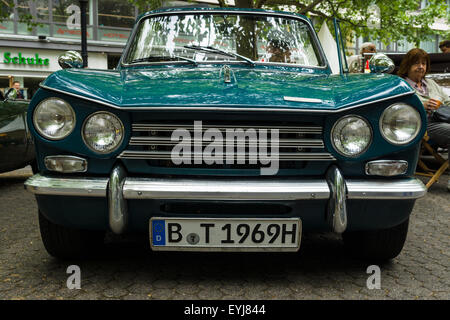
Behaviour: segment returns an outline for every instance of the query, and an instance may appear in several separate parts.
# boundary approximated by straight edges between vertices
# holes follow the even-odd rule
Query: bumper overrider
[[[415,178],[385,179],[372,180],[354,179],[345,179],[337,166],[331,166],[324,179],[273,179],[269,180],[247,179],[238,180],[205,178],[201,179],[171,178],[145,178],[127,177],[125,169],[120,164],[113,169],[109,178],[99,177],[63,177],[45,176],[37,174],[29,178],[25,183],[25,188],[38,196],[53,196],[91,198],[107,198],[109,216],[108,220],[110,229],[117,234],[121,234],[127,231],[129,222],[129,211],[127,207],[127,200],[159,200],[212,201],[297,201],[320,200],[327,202],[326,216],[323,218],[334,233],[342,233],[347,229],[348,217],[348,201],[366,201],[373,200],[378,202],[382,200],[390,201],[403,200],[409,202],[424,196],[427,189],[421,181]]]

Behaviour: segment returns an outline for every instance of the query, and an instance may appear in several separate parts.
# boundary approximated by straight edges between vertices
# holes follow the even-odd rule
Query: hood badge
[[[308,98],[298,97],[292,97],[284,96],[284,100],[287,101],[297,102],[314,103],[323,103],[323,100],[321,99]]]
[[[232,71],[230,67],[226,65],[221,68],[220,73],[221,74],[223,73],[224,82],[227,83],[232,83]],[[233,73],[233,77],[234,79],[234,75]],[[221,77],[221,75],[218,76]]]

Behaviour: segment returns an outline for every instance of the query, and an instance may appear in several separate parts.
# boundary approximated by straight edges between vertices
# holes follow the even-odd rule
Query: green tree
[[[329,23],[335,17],[341,21],[342,32],[346,36],[355,35],[377,39],[386,44],[396,41],[405,39],[417,46],[423,41],[438,33],[445,37],[450,38],[450,32],[431,30],[431,26],[436,19],[445,18],[450,24],[450,13],[444,0],[429,0],[426,8],[420,10],[420,0],[294,0],[235,0],[236,7],[245,8],[267,8],[279,10],[288,9],[315,19],[317,26],[321,26],[323,21]],[[127,0],[137,6],[141,12],[157,8],[162,5],[162,0]],[[227,6],[224,0],[218,0],[222,7]],[[378,12],[378,17],[374,15]]]

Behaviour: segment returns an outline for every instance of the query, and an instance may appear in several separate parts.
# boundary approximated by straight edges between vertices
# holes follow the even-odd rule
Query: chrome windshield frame
[[[119,71],[123,67],[132,67],[138,65],[143,65],[142,63],[125,63],[123,62],[129,53],[131,45],[142,22],[148,18],[172,15],[207,14],[209,15],[218,14],[253,15],[280,17],[292,19],[301,21],[307,26],[318,52],[317,51],[319,63],[324,64],[317,66],[308,66],[290,63],[266,62],[253,61],[255,65],[276,66],[283,66],[297,68],[299,67],[323,70],[329,69],[331,73],[331,68],[322,47],[314,28],[308,19],[292,13],[287,13],[271,11],[232,10],[215,9],[201,10],[176,10],[152,12],[143,15],[137,20],[120,59],[117,67]],[[166,64],[174,64],[178,61],[169,61],[165,62],[148,62],[144,65]],[[215,63],[229,64],[232,62],[236,62],[240,64],[245,63],[239,61],[216,61]],[[198,61],[199,64],[211,64],[211,61]]]

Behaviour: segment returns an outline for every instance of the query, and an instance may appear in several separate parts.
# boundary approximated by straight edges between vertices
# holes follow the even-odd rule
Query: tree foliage
[[[314,19],[317,26],[321,26],[323,21],[329,22],[335,17],[340,20],[343,34],[347,36],[352,35],[367,37],[371,39],[377,39],[387,44],[393,41],[405,40],[419,46],[420,41],[427,40],[431,35],[440,34],[445,38],[450,38],[450,31],[440,31],[431,29],[432,24],[438,19],[445,19],[450,25],[450,15],[445,0],[429,0],[426,8],[419,10],[421,0],[235,0],[236,7],[245,8],[267,8],[279,10],[287,10],[302,14]],[[131,4],[136,5],[141,12],[158,8],[163,5],[163,0],[127,0]],[[0,21],[7,19],[13,14],[14,0],[0,0]],[[19,16],[20,21],[28,23],[30,27],[34,26],[33,18],[31,14]],[[222,7],[228,6],[224,0],[218,0]],[[380,13],[377,18],[374,12]],[[375,27],[370,26],[375,22]]]
[[[420,41],[424,41],[433,35],[440,34],[444,37],[450,38],[450,32],[435,30],[431,29],[432,24],[438,19],[445,19],[450,25],[450,13],[444,0],[429,0],[426,8],[420,10],[420,0],[235,0],[235,6],[242,8],[268,8],[277,10],[290,11],[305,15],[315,20],[317,26],[321,26],[324,21],[328,23],[335,17],[341,21],[341,27],[344,35],[348,36],[353,35],[366,37],[379,40],[386,44],[394,41],[405,40],[419,47]],[[163,0],[127,0],[131,3],[136,5],[142,12],[160,7]],[[227,6],[225,0],[218,0],[222,8]]]

